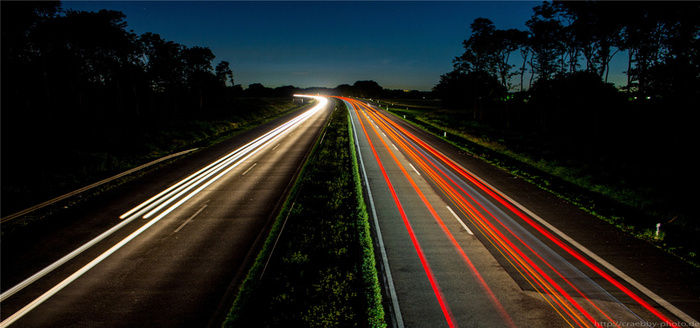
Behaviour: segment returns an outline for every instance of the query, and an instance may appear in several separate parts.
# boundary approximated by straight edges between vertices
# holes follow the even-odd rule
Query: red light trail
[[[383,135],[392,140],[395,149],[399,149],[410,158],[437,187],[476,228],[488,241],[571,327],[619,326],[620,320],[616,320],[576,285],[582,282],[575,283],[551,262],[547,260],[517,233],[462,186],[457,179],[464,179],[495,201],[493,205],[500,205],[528,225],[566,253],[594,272],[651,313],[667,326],[677,326],[669,318],[586,258],[536,222],[499,194],[433,148],[376,110],[357,100],[341,98],[351,105],[356,112],[368,141],[369,135],[361,116],[379,126],[380,131],[369,125],[378,136]],[[392,157],[423,202],[438,223],[441,229],[456,249],[507,324],[515,327],[512,320],[505,311],[498,300],[421,191],[393,153],[389,151]],[[406,213],[401,209],[401,215],[418,252],[420,247],[411,230]],[[447,174],[436,162],[455,173]],[[391,187],[393,199],[400,205],[394,190]],[[379,158],[374,147],[370,142],[373,151],[378,162]],[[383,173],[386,180],[390,184],[388,177],[382,166]],[[389,148],[385,141],[379,137],[384,147]],[[427,262],[423,262],[426,271],[430,270]],[[446,311],[446,319],[451,319]],[[438,284],[431,279],[431,284]],[[580,297],[583,302],[575,299]],[[441,297],[437,291],[436,296]]]
[[[370,141],[370,146],[380,168],[396,205],[400,213],[402,219],[411,239],[413,245],[420,259],[423,268],[429,280],[431,286],[447,322],[450,327],[457,327],[453,316],[447,304],[433,273],[433,272],[428,263],[424,253],[418,241],[401,203],[379,157],[373,144]],[[362,129],[369,141],[369,135],[362,120],[360,120]],[[357,106],[355,102],[352,102],[353,106]]]

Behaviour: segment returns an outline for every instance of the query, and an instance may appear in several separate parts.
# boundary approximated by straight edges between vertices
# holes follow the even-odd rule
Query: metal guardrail
[[[166,160],[186,154],[196,150],[198,148],[194,148],[188,150],[168,155],[153,161],[134,168],[84,187],[47,201],[7,216],[0,219],[0,223],[5,223],[11,220],[39,209],[76,195],[91,189],[120,178],[161,162]]]

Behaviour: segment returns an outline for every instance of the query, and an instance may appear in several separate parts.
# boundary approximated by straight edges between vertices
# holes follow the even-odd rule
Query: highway
[[[106,193],[98,199],[65,211],[2,238],[2,264],[1,327],[197,327],[220,326],[238,286],[267,234],[268,229],[302,164],[333,110],[333,101],[315,96],[315,105],[301,112],[292,113],[177,161],[159,170]]]
[[[375,224],[375,245],[380,246],[378,261],[382,262],[385,293],[393,307],[393,327],[631,327],[700,326],[690,314],[698,315],[697,270],[692,270],[654,251],[652,247],[618,234],[596,220],[590,221],[570,206],[550,197],[548,204],[539,205],[533,200],[543,193],[494,169],[491,173],[500,184],[533,208],[529,209],[481,178],[452,158],[461,155],[435,137],[430,138],[383,110],[356,99],[341,98],[350,110]],[[635,263],[658,260],[656,267],[646,265],[647,271],[632,270]],[[653,291],[635,279],[653,284]],[[666,297],[681,305],[683,309],[667,302]],[[596,254],[603,253],[608,260]]]

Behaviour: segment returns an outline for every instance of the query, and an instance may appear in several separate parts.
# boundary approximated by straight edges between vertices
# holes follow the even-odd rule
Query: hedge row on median
[[[289,326],[322,327],[342,326],[347,327],[386,327],[367,213],[362,194],[362,189],[347,110],[335,110],[322,137],[316,145],[285,205],[274,225],[266,243],[242,286],[224,327],[245,326],[266,327]]]

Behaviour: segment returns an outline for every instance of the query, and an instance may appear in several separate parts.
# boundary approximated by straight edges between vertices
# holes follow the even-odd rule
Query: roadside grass
[[[49,147],[41,147],[42,152],[29,151],[26,158],[3,160],[2,211],[3,217],[103,179],[149,162],[172,153],[194,148],[204,148],[310,104],[299,105],[286,98],[251,98],[237,100],[235,111],[217,113],[194,120],[183,118],[172,118],[128,129],[99,126],[91,126],[80,132],[77,139],[74,133],[53,136],[47,131],[33,132],[48,139]],[[95,196],[135,178],[169,164],[179,158],[175,158],[121,178],[43,209],[27,214],[20,218],[3,224],[2,234],[10,232],[16,226],[23,226]],[[12,140],[12,147],[32,149],[38,146],[20,139]]]
[[[463,150],[495,166],[503,169],[573,204],[599,218],[636,237],[647,241],[696,267],[700,267],[700,261],[697,257],[700,225],[681,215],[669,214],[657,191],[623,179],[615,179],[625,168],[624,163],[587,163],[564,158],[558,158],[556,154],[542,153],[535,142],[522,135],[504,135],[503,130],[471,120],[462,112],[423,105],[391,100],[385,100],[380,103],[393,114],[449,142]],[[661,227],[657,234],[656,226],[659,222]]]
[[[230,312],[223,327],[386,327],[380,287],[376,267],[367,211],[365,205],[348,113],[342,106],[333,113],[330,121],[303,168],[261,251],[240,288]]]

